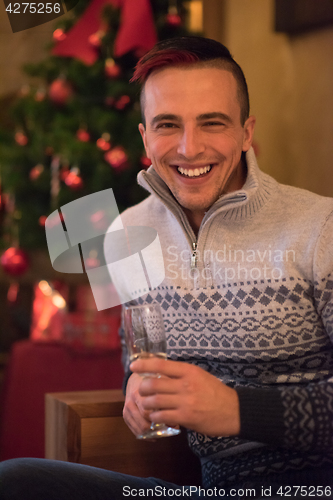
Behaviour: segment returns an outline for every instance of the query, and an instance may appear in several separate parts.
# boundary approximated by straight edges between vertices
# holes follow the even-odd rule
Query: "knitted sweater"
[[[163,252],[166,274],[162,285],[138,299],[138,303],[160,302],[167,332],[168,352],[170,359],[196,364],[237,390],[240,402],[241,432],[239,437],[214,438],[188,430],[189,446],[201,459],[204,487],[226,486],[242,479],[295,469],[333,464],[333,257],[332,246],[333,224],[333,200],[296,188],[282,185],[259,170],[254,154],[252,149],[247,154],[247,179],[242,189],[220,197],[204,216],[197,240],[184,213],[164,183],[152,168],[139,174],[138,182],[153,194],[139,204],[125,211],[121,216],[124,226],[145,225],[157,229]]]

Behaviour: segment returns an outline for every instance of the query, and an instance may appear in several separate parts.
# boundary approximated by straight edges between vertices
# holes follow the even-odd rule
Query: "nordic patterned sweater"
[[[142,203],[125,211],[121,216],[124,226],[151,226],[157,230],[163,251],[166,275],[162,285],[138,299],[139,304],[157,300],[162,306],[167,333],[168,353],[171,359],[193,363],[203,368],[237,390],[240,402],[241,432],[239,437],[215,438],[188,431],[189,445],[201,461],[204,487],[225,486],[240,480],[290,470],[333,465],[333,199],[322,197],[304,190],[280,184],[259,170],[252,148],[246,155],[247,179],[242,189],[222,196],[209,210],[202,221],[197,240],[184,214],[166,186],[153,169],[139,173],[138,182],[152,194]]]

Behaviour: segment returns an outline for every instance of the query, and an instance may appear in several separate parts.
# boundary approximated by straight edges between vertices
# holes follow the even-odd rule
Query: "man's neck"
[[[206,212],[204,211],[196,211],[192,211],[185,208],[183,208],[183,210],[194,232],[197,238],[199,230],[199,229]]]

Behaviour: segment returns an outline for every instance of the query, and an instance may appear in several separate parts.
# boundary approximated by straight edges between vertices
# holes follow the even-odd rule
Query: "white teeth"
[[[196,177],[200,175],[204,174],[210,171],[211,167],[211,165],[206,165],[208,166],[192,169],[185,169],[181,167],[178,167],[178,171],[183,175],[190,177]]]

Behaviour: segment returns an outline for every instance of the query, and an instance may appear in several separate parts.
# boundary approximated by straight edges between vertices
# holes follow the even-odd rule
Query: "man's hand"
[[[126,389],[126,395],[124,407],[123,412],[123,417],[126,423],[130,429],[136,436],[141,434],[145,431],[149,429],[151,422],[149,419],[149,412],[144,409],[142,405],[142,398],[139,393],[139,387],[143,379],[141,376],[136,373],[134,373],[129,377]]]
[[[145,419],[158,423],[165,423],[171,426],[180,425],[206,435],[213,436],[223,436],[238,435],[240,431],[239,401],[236,391],[222,383],[217,378],[198,367],[187,363],[156,358],[135,360],[130,366],[133,373],[131,378],[141,373],[159,373],[161,378],[143,378],[136,386],[137,393],[134,399],[140,411],[140,426]]]

